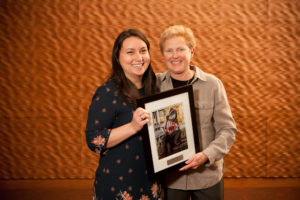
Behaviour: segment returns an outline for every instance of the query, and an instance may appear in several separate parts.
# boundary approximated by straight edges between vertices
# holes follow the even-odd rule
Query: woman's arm
[[[111,130],[110,136],[107,143],[106,148],[110,148],[115,146],[119,144],[128,138],[135,134],[142,129],[145,124],[149,122],[149,115],[146,110],[145,110],[142,108],[138,108],[133,112],[133,116],[132,121],[122,126],[115,128]]]
[[[119,144],[123,141],[135,134],[149,121],[149,117],[147,113],[144,109],[140,108],[136,109],[133,113],[132,121],[126,124],[116,128],[111,129],[115,121],[116,112],[116,108],[117,96],[114,95],[114,90],[106,84],[98,88],[98,89],[94,96],[91,104],[89,110],[87,123],[86,130],[86,138],[88,146],[91,150],[100,153],[104,150],[115,146]]]

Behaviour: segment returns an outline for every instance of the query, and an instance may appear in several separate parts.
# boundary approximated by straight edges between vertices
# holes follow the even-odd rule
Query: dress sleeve
[[[110,135],[110,133],[116,114],[116,101],[115,97],[111,88],[105,85],[101,85],[98,89],[93,97],[92,102],[89,108],[87,123],[86,128],[86,139],[88,147],[93,151],[101,154],[105,151],[107,142]]]

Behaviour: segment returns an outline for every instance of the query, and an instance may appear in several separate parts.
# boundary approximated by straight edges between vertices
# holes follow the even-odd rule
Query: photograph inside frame
[[[196,125],[192,86],[188,85],[170,90],[154,95],[142,98],[137,100],[138,106],[146,109],[150,115],[150,121],[142,130],[142,134],[146,157],[147,164],[149,165],[149,173],[155,174],[181,165],[194,154],[199,151],[199,143],[198,139],[194,140],[194,138],[198,138],[197,126]]]
[[[184,120],[183,109],[182,111],[183,103],[177,104],[160,109],[152,113],[153,126],[154,130],[157,150],[158,154],[158,158],[161,159],[181,151],[187,149],[188,147]]]

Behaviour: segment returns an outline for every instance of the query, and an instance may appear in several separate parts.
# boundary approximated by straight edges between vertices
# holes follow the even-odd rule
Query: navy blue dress
[[[86,131],[86,137],[87,143],[90,149],[100,154],[99,165],[97,169],[94,185],[94,199],[101,200],[105,200],[126,199],[131,200],[148,199],[155,200],[159,198],[160,188],[157,183],[152,181],[148,178],[147,173],[142,140],[141,133],[138,133],[112,148],[108,149],[105,148],[110,134],[111,129],[118,127],[130,122],[132,119],[133,112],[136,108],[128,104],[117,95],[114,81],[110,80],[97,89],[89,109]]]

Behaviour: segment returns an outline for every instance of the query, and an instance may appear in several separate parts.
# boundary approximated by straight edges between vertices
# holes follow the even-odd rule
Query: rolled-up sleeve
[[[89,108],[88,116],[86,128],[86,139],[88,147],[93,151],[102,154],[106,148],[107,141],[108,141],[115,116],[115,104],[116,100],[114,98],[113,92],[108,86],[102,85],[104,86],[100,86],[93,97],[92,102]]]
[[[221,81],[218,78],[217,85],[215,88],[214,95],[214,106],[212,123],[216,134],[214,140],[202,151],[208,156],[209,162],[207,165],[211,165],[215,162],[223,158],[229,151],[235,139],[235,135],[237,130],[228,101],[225,89]]]

